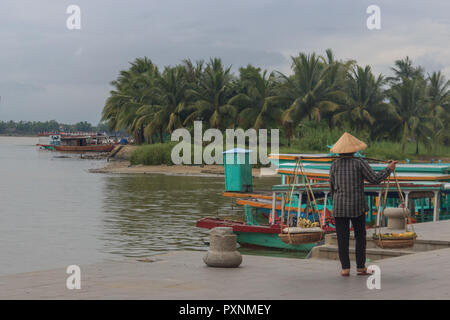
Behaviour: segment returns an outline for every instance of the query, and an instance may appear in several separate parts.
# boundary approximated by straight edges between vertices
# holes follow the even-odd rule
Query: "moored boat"
[[[94,133],[73,133],[55,132],[53,133],[43,133],[39,134],[39,142],[37,145],[44,149],[55,150],[61,152],[109,152],[113,150],[114,144],[110,142],[108,136]]]
[[[231,227],[237,236],[237,241],[242,247],[259,248],[282,249],[300,251],[310,251],[315,245],[315,243],[299,244],[288,244],[282,241],[279,236],[281,232],[281,227],[279,224],[267,225],[250,225],[245,222],[212,218],[203,218],[197,221],[197,227],[211,229],[217,227]]]
[[[113,144],[106,144],[104,145],[94,145],[74,146],[66,145],[62,146],[62,145],[54,147],[54,150],[64,152],[109,152],[113,150],[114,146]]]
[[[328,181],[329,170],[312,168],[306,169],[308,165],[331,165],[332,158],[324,158],[322,154],[318,156],[308,155],[312,161],[304,163],[303,171],[299,170],[295,171],[293,166],[289,162],[279,163],[278,173],[282,179],[282,183],[273,186],[271,191],[248,192],[248,185],[240,191],[233,190],[224,192],[222,196],[235,198],[237,204],[244,207],[245,217],[245,222],[212,218],[203,218],[196,223],[198,227],[211,229],[215,227],[226,226],[232,227],[240,245],[303,251],[311,249],[317,243],[311,243],[295,245],[285,243],[279,238],[283,228],[295,226],[300,219],[319,220],[324,231],[331,232],[335,230],[334,221],[331,215],[332,205]],[[445,183],[449,178],[449,165],[438,163],[404,164],[396,175],[407,207],[411,212],[411,221],[415,223],[450,219],[450,183]],[[369,209],[366,213],[366,220],[368,229],[379,222],[385,223],[386,219],[379,213],[384,211],[380,202],[384,188],[388,187],[386,207],[398,207],[401,201],[393,180],[389,184],[375,185],[365,184],[365,194]],[[300,182],[300,178],[304,181],[309,179],[311,191],[317,201],[314,211],[307,192],[308,185]],[[380,170],[383,165],[373,165],[374,170]],[[226,179],[237,179],[242,180],[238,173],[237,177],[226,177]],[[283,155],[287,160],[291,160],[290,155]],[[319,170],[322,175],[312,175]]]
[[[54,150],[54,147],[60,145],[61,141],[61,133],[59,132],[44,132],[38,134],[39,142],[35,145],[44,149],[53,150]]]

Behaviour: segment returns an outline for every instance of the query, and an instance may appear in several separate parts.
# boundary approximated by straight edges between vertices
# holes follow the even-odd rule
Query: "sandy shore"
[[[177,175],[197,176],[220,175],[224,175],[224,170],[223,166],[217,165],[192,166],[184,165],[175,165],[171,166],[163,165],[148,166],[144,165],[137,165],[131,166],[130,161],[112,161],[107,163],[105,167],[96,169],[91,169],[90,172],[97,173],[107,173],[130,174],[154,174]],[[253,169],[253,177],[261,177],[261,169]]]

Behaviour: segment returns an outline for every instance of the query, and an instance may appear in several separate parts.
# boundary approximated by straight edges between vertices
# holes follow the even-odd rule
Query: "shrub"
[[[143,145],[138,148],[131,154],[130,161],[133,165],[139,164],[148,165],[159,165],[163,164],[168,165],[172,165],[171,156],[171,151],[174,145],[173,143],[157,143],[159,144]]]

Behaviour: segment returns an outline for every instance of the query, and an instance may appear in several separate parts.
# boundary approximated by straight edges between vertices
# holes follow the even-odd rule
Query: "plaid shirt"
[[[349,217],[347,218],[357,217],[365,213],[368,209],[364,194],[364,180],[374,184],[379,184],[390,175],[391,171],[388,167],[377,173],[371,168],[367,162],[361,159],[353,158],[339,158],[332,163],[330,170],[330,185],[333,201],[333,217]]]

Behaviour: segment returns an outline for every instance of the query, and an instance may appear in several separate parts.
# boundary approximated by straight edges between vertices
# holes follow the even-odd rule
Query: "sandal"
[[[341,276],[346,277],[348,277],[350,274],[350,269],[343,269],[341,272]]]
[[[368,272],[367,268],[361,268],[359,269],[358,267],[357,271],[357,275],[362,276],[371,275],[373,274],[372,270],[371,272]]]

